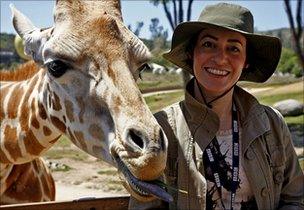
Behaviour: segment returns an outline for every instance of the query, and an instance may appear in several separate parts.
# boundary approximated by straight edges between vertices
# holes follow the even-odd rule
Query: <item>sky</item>
[[[201,11],[206,5],[215,4],[219,2],[229,2],[238,4],[248,8],[252,12],[255,21],[254,26],[260,31],[268,30],[286,27],[289,27],[288,19],[286,14],[283,0],[258,0],[236,1],[194,0],[192,7],[192,13],[191,20],[197,20]],[[54,1],[39,0],[35,1],[23,0],[17,0],[13,1],[9,0],[0,0],[1,12],[1,17],[0,32],[15,33],[14,29],[11,22],[11,12],[9,6],[12,2],[16,8],[29,17],[32,22],[38,27],[47,27],[53,25],[53,13]],[[161,5],[157,7],[155,6],[147,0],[122,0],[122,13],[124,21],[126,25],[131,25],[134,30],[138,21],[143,21],[144,25],[139,36],[143,38],[150,38],[151,34],[149,30],[149,26],[152,18],[159,18],[161,26],[163,24],[164,29],[168,29],[169,37],[171,40],[172,32],[165,14]],[[291,0],[292,9],[295,13],[296,2],[295,0]],[[185,4],[188,1],[184,1]]]

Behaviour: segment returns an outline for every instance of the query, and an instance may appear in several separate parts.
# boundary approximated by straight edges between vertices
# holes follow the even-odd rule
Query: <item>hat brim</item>
[[[178,66],[187,71],[193,75],[193,69],[189,60],[186,50],[192,37],[196,35],[204,29],[210,28],[221,29],[225,29],[233,31],[238,32],[245,36],[247,43],[248,50],[247,59],[249,63],[249,67],[242,72],[240,79],[241,80],[256,82],[265,82],[274,72],[280,59],[281,51],[282,46],[279,38],[265,35],[257,34],[250,33],[246,32],[226,26],[211,24],[206,22],[194,21],[189,22],[185,22],[178,25],[174,31],[172,41],[171,50],[163,55],[165,59],[166,59]]]

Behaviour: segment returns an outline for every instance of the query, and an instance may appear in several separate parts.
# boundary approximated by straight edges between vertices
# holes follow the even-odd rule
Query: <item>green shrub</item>
[[[303,70],[301,70],[301,69],[297,55],[292,50],[285,48],[282,49],[282,54],[277,69],[280,72],[285,73],[289,73],[293,74],[297,77],[299,77],[303,76]]]

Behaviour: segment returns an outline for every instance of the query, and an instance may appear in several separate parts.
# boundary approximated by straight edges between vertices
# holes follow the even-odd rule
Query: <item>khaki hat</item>
[[[193,75],[192,61],[189,57],[187,50],[191,39],[200,33],[203,29],[210,28],[215,28],[225,29],[238,32],[245,36],[247,41],[247,60],[249,64],[248,68],[244,69],[241,75],[240,80],[256,82],[265,82],[275,71],[280,58],[282,48],[280,38],[258,34],[254,34],[253,30],[254,30],[253,16],[249,10],[238,5],[225,3],[219,3],[219,4],[207,6],[202,12],[198,20],[199,21],[191,21],[182,23],[177,26],[173,34],[171,50],[163,55],[165,59],[170,61]]]

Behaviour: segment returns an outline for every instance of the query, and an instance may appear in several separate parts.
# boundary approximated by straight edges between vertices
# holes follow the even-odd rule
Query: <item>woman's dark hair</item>
[[[189,39],[188,44],[186,48],[186,54],[188,55],[188,59],[186,61],[188,65],[193,66],[193,59],[194,49],[197,42],[198,37],[200,33],[198,33],[194,35]]]

